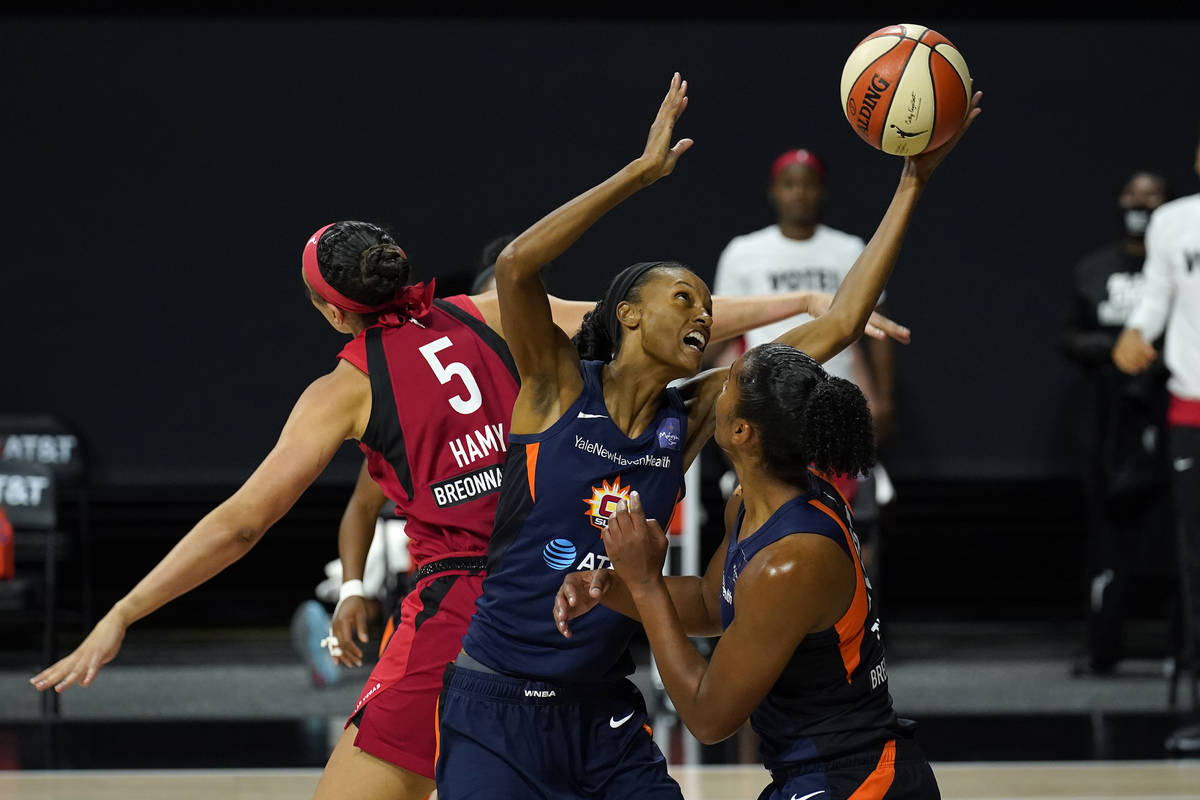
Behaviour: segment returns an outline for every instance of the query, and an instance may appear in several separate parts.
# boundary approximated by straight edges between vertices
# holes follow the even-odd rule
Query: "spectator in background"
[[[1122,228],[1121,237],[1087,254],[1075,267],[1073,291],[1063,343],[1064,354],[1079,366],[1082,374],[1077,419],[1081,478],[1087,525],[1087,609],[1083,652],[1072,665],[1073,675],[1112,675],[1125,652],[1122,636],[1132,572],[1151,562],[1143,556],[1160,540],[1156,534],[1170,524],[1161,511],[1169,502],[1165,435],[1166,371],[1159,362],[1137,375],[1125,375],[1112,364],[1111,349],[1142,294],[1144,283],[1142,267],[1146,252],[1144,235],[1151,212],[1170,199],[1165,178],[1147,171],[1137,171],[1126,180],[1117,198]]]
[[[715,294],[738,293],[768,294],[805,290],[835,292],[865,245],[862,237],[829,227],[821,222],[827,205],[827,167],[810,149],[793,149],[776,157],[769,171],[768,199],[777,221],[761,229],[733,237],[719,256],[714,282]],[[878,448],[886,444],[893,427],[893,357],[891,343],[865,338],[838,354],[823,366],[829,374],[855,382],[864,393],[872,413]],[[838,487],[852,505],[862,545],[864,566],[878,584],[879,509],[893,498],[891,484],[884,469],[878,464],[870,475],[861,479],[839,479]],[[809,318],[805,314],[753,330],[712,356],[711,364],[730,364],[745,350],[771,340]]]
[[[1165,203],[1152,213],[1146,232],[1146,257],[1143,269],[1145,283],[1141,299],[1129,317],[1111,354],[1118,369],[1132,376],[1146,372],[1158,361],[1159,350],[1153,345],[1166,330],[1162,350],[1169,377],[1167,385],[1170,396],[1167,414],[1173,505],[1177,528],[1181,613],[1181,630],[1175,676],[1189,673],[1192,683],[1192,714],[1200,715],[1196,684],[1200,676],[1200,456],[1200,192]],[[1167,742],[1171,749],[1200,751],[1200,725],[1192,724],[1177,730]],[[1200,175],[1200,140],[1193,159],[1196,172]]]

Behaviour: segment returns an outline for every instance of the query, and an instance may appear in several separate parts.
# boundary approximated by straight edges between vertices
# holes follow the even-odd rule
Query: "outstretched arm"
[[[730,340],[762,325],[776,322],[801,313],[807,313],[815,317],[827,312],[835,295],[831,293],[808,291],[798,291],[779,295],[713,296],[713,326],[710,337],[710,344]],[[596,307],[594,302],[566,300],[547,294],[554,325],[570,337],[580,330],[584,316]],[[873,313],[865,330],[866,335],[874,339],[892,339],[904,343],[910,342],[910,330],[880,313]],[[471,297],[486,324],[500,335],[504,336],[496,292],[493,290]]]
[[[343,361],[334,371],[311,384],[297,401],[274,448],[238,491],[203,518],[128,594],[118,601],[74,651],[30,680],[38,690],[54,689],[61,692],[77,682],[82,686],[90,685],[99,669],[115,657],[129,625],[203,583],[246,554],[272,525],[282,517],[324,469],[346,438],[360,437],[370,413],[370,388],[365,375]]]
[[[958,142],[980,113],[981,92],[976,92],[961,126],[953,138],[937,149],[915,156],[906,157],[897,189],[876,231],[839,287],[829,313],[782,334],[776,341],[792,345],[822,363],[858,339],[877,304],[893,268],[917,203],[935,169]]]
[[[782,334],[776,341],[794,346],[823,363],[861,337],[891,273],[917,202],[934,170],[954,147],[981,112],[979,105],[983,93],[975,92],[961,127],[947,143],[932,151],[905,158],[899,185],[876,231],[840,285],[827,313]],[[685,468],[689,466],[712,433],[714,425],[713,409],[727,370],[718,368],[708,370],[686,381],[681,388],[688,402],[688,432],[684,455]]]
[[[540,273],[542,267],[560,255],[602,216],[631,195],[671,173],[679,156],[691,146],[692,140],[684,139],[671,146],[674,124],[687,105],[686,84],[676,72],[652,126],[643,154],[606,180],[549,213],[510,242],[497,258],[495,276],[501,319],[515,324],[503,324],[504,334],[523,382],[513,413],[511,431],[518,433],[538,433],[558,418],[583,389],[577,352],[564,332],[555,325]]]
[[[713,296],[713,325],[710,338],[710,344],[735,338],[753,329],[804,313],[818,317],[828,312],[836,295],[830,293],[811,291],[799,291],[780,295]],[[907,344],[910,340],[910,330],[878,312],[874,312],[869,316],[864,333],[873,339],[886,341],[892,339]]]

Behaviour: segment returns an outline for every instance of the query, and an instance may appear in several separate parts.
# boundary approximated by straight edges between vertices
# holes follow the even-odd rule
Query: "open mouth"
[[[707,345],[707,338],[702,334],[696,331],[692,331],[684,336],[683,340],[684,346],[695,349],[698,353],[703,353]]]

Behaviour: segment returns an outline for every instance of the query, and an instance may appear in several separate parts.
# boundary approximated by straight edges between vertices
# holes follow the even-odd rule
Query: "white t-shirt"
[[[1170,374],[1168,389],[1174,395],[1189,399],[1200,399],[1200,193],[1165,203],[1152,213],[1145,235],[1146,257],[1143,269],[1145,280],[1142,298],[1126,323],[1126,327],[1139,329],[1146,341],[1154,342],[1166,330],[1162,356]]]
[[[718,260],[714,282],[714,294],[723,295],[777,294],[803,290],[835,292],[865,246],[863,238],[818,224],[812,237],[806,240],[791,239],[784,236],[777,224],[735,237],[725,246]],[[802,314],[747,332],[746,337],[748,347],[771,341],[788,330],[811,319],[810,315]],[[851,346],[835,356],[823,365],[830,374],[853,381],[854,350]]]

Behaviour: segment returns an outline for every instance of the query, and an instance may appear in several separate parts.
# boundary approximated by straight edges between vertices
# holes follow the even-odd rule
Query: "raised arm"
[[[897,189],[876,231],[840,285],[826,313],[779,336],[776,341],[794,346],[820,362],[824,362],[860,338],[870,319],[891,273],[917,202],[934,170],[954,147],[981,112],[979,105],[983,93],[976,92],[962,124],[954,137],[937,149],[915,156],[906,157]],[[726,372],[723,367],[702,372],[684,383],[681,389],[688,403],[688,432],[684,455],[685,468],[690,465],[712,433],[714,404]]]
[[[603,215],[637,191],[670,174],[678,158],[693,144],[688,138],[671,145],[674,124],[687,105],[686,84],[676,72],[652,126],[643,154],[606,180],[551,212],[511,241],[497,257],[495,276],[500,313],[505,336],[523,383],[513,413],[511,430],[516,433],[538,433],[558,418],[583,389],[577,352],[564,332],[556,326],[540,275],[540,268],[560,255]]]
[[[365,375],[343,361],[334,371],[311,384],[297,401],[273,449],[240,489],[197,523],[151,571],[101,619],[77,649],[30,680],[37,690],[55,689],[60,692],[77,682],[82,686],[90,685],[99,669],[115,657],[129,625],[203,583],[246,554],[287,511],[322,472],[346,438],[360,438],[370,413],[370,387]]]
[[[736,296],[713,296],[714,321],[710,336],[710,344],[728,341],[762,325],[776,322],[801,313],[807,313],[815,317],[828,311],[834,297],[832,293],[813,291],[799,291],[783,294]],[[596,302],[569,300],[547,295],[554,325],[570,337],[577,333],[586,314],[595,308]],[[910,332],[908,328],[877,312],[872,314],[864,333],[875,340],[890,339],[904,343],[910,342]],[[492,291],[470,296],[486,323],[499,335],[504,335],[496,291]]]
[[[776,340],[796,347],[820,362],[824,362],[860,338],[891,274],[917,203],[935,169],[958,142],[980,113],[981,92],[976,92],[962,124],[954,137],[937,149],[915,156],[906,157],[899,182],[892,199],[876,231],[839,287],[828,313],[782,334]]]

